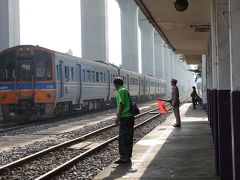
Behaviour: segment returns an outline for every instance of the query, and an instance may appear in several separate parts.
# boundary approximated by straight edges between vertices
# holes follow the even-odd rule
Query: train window
[[[88,69],[87,72],[86,81],[89,82],[90,80],[90,71]]]
[[[70,71],[69,73],[69,67],[67,66],[65,66],[65,80],[69,80],[69,75]]]
[[[92,71],[91,74],[91,82],[95,82],[95,71]]]
[[[99,72],[96,72],[96,82],[99,82]]]
[[[47,61],[44,59],[39,59],[37,60],[36,61],[36,70],[35,75],[37,79],[48,78],[52,77],[51,76],[51,61]]]
[[[83,71],[83,80],[85,83],[86,80],[85,69]]]
[[[105,84],[106,82],[106,74],[104,72],[104,77],[103,78]]]
[[[14,80],[15,76],[16,76],[15,71],[15,57],[14,53],[16,52],[11,52],[7,54],[6,54],[1,57],[0,58],[0,80],[3,81],[9,81]]]
[[[71,67],[71,80],[75,79],[74,78],[74,69],[75,68]]]
[[[100,72],[100,82],[103,82],[103,74],[104,73]]]

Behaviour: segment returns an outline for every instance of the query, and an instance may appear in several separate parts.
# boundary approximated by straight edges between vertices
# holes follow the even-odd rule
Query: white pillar
[[[81,35],[82,43],[82,58],[84,58],[88,60],[101,60],[107,62],[108,62],[108,48],[107,27],[106,6],[106,0],[81,0],[81,31],[82,37]]]
[[[202,70],[201,74],[202,78],[202,100],[204,105],[208,104],[207,103],[207,91],[206,76],[206,56],[204,53],[202,56]]]
[[[138,8],[134,1],[132,0],[127,1],[125,0],[116,0],[119,4],[121,12],[121,27],[122,57],[122,67],[125,69],[130,70],[135,72],[139,72],[138,69],[138,19],[137,12]]]
[[[211,56],[212,60],[212,88],[216,90],[218,85],[217,86],[218,80],[217,63],[217,51],[216,46],[217,48],[216,39],[216,13],[215,2],[213,1],[212,0],[211,17],[211,25],[212,23],[211,30],[212,46],[212,54],[211,52],[212,58]]]
[[[163,47],[164,51],[164,79],[166,82],[166,87],[168,95],[170,95],[171,90],[170,79],[169,63],[169,49],[165,43],[164,44],[164,49]]]
[[[175,75],[175,69],[174,62],[175,64],[174,55],[175,55],[173,51],[172,50],[170,55],[172,56],[170,56],[171,60],[171,78],[176,78]]]
[[[216,27],[216,31],[217,39],[216,37],[217,53],[217,77],[218,75],[217,82],[217,89],[220,90],[230,90],[230,58],[229,39],[228,16],[224,17],[223,12],[228,12],[228,8],[227,1],[225,5],[222,5],[222,1],[221,2],[218,6],[217,9],[217,17],[216,19],[217,23]]]
[[[162,67],[162,79],[165,80],[166,80],[166,76],[165,61],[166,61],[165,56],[165,49],[164,45],[165,47],[165,43],[162,39],[161,47],[161,51],[162,65],[163,69]]]
[[[1,0],[0,3],[0,52],[5,49],[10,47],[15,46],[20,44],[20,29],[19,10],[19,0]]]
[[[141,50],[142,68],[142,73],[145,74],[154,76],[155,75],[154,70],[155,72],[154,63],[154,29],[153,27],[142,13],[140,9],[138,12],[138,19],[139,25],[141,32]]]
[[[155,64],[154,62],[155,66],[155,76],[159,78],[163,79],[163,66],[162,49],[162,41],[163,41],[159,34],[155,30],[154,37],[154,58]]]

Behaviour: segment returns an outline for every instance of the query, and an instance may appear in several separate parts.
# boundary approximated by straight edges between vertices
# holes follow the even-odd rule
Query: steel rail
[[[117,139],[120,136],[118,135],[104,142],[97,146],[92,148],[85,152],[75,157],[61,165],[54,169],[46,173],[35,179],[36,180],[50,180],[48,179],[52,178],[65,170],[70,168],[73,165],[81,160],[97,151],[106,146],[110,143]],[[145,124],[153,119],[154,119],[159,116],[160,116],[160,112],[159,114],[155,115],[140,123],[134,126],[134,130],[135,129]]]
[[[72,144],[80,142],[84,140],[84,139],[94,135],[101,132],[109,129],[116,126],[115,124],[110,124],[112,125],[107,126],[89,133],[86,134],[80,137],[64,142],[48,148],[35,153],[27,156],[18,160],[12,162],[7,164],[0,167],[0,172],[5,169],[11,169],[25,163],[50,152],[63,147],[72,145]],[[134,117],[137,118],[144,116],[144,115],[152,112],[157,110],[157,107],[156,109],[150,110],[142,113]]]
[[[11,124],[7,126],[0,126],[0,133],[4,133],[9,131],[16,130],[27,127],[30,127],[34,125],[41,125],[49,123],[52,123],[48,121],[50,120],[49,119],[45,119],[41,122],[35,122],[27,124],[21,124],[23,125],[15,123],[11,125]],[[69,114],[64,116],[64,117],[71,118],[77,116],[75,115],[79,115],[79,113],[74,113],[70,115]],[[147,113],[148,112],[145,112],[141,114],[143,114],[143,115]],[[56,121],[52,121],[54,122],[58,122],[58,120],[54,120]],[[60,121],[63,119],[59,118],[59,122]],[[10,126],[14,126],[15,127],[10,127]],[[135,117],[139,117],[137,116],[139,115],[135,116]],[[151,108],[150,106],[149,108]]]
[[[117,126],[114,124],[107,126],[89,133],[82,136],[78,138],[73,139],[63,143],[53,146],[38,152],[25,157],[0,167],[0,172],[5,169],[11,169],[15,167],[19,166],[40,156],[47,153],[65,146],[69,146],[75,143],[80,142],[86,138],[87,138],[103,131],[111,128]],[[150,110],[142,113],[134,117],[136,118],[141,117],[146,114],[156,114],[152,117],[151,117],[135,126],[134,128],[135,128],[144,124],[160,115],[159,113],[153,112],[159,109],[157,108]],[[82,158],[87,156],[89,153],[94,152],[94,148],[88,150],[80,155]],[[97,146],[96,148],[101,148],[102,146],[106,146],[104,144],[108,142],[112,142],[113,140],[115,138],[115,139],[119,136],[115,136],[115,137],[108,140],[108,141]],[[69,161],[75,161],[75,158]],[[61,168],[64,168],[64,166],[62,165],[63,167]],[[166,105],[169,106],[169,104]],[[65,164],[68,162],[64,163]],[[169,109],[171,109],[170,107]]]
[[[56,176],[62,172],[68,169],[78,162],[82,160],[89,155],[90,155],[99,150],[103,147],[107,146],[109,144],[115,140],[120,136],[118,135],[104,142],[99,145],[94,147],[79,155],[75,157],[61,165],[44,174],[34,180],[48,180]],[[155,115],[138,124],[134,126],[134,130],[135,129],[143,125],[161,115],[160,113],[159,113]],[[169,110],[173,108],[171,107],[167,109]],[[157,107],[156,110],[158,109]]]

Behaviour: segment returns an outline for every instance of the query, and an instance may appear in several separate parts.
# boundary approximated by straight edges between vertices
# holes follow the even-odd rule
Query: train
[[[122,77],[124,82],[124,86],[127,87],[134,101],[142,101],[148,99],[165,96],[166,92],[166,82],[161,79],[126,70],[112,64],[101,61],[91,61],[64,53],[59,52],[38,46],[28,45],[19,45],[2,51],[0,54],[0,103],[4,120],[23,120],[21,119],[31,120],[47,118],[53,118],[57,116],[76,111],[86,111],[99,109],[104,106],[114,104],[116,92],[113,82],[114,78],[118,76]]]

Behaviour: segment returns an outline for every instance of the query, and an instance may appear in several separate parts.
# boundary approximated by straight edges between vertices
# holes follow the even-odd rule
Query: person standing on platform
[[[177,86],[177,82],[179,82],[175,79],[173,79],[171,80],[172,90],[172,96],[170,100],[170,101],[172,105],[174,114],[176,119],[176,123],[172,126],[177,127],[181,127],[181,122],[179,108],[180,104],[179,95],[179,91]]]
[[[134,122],[134,116],[131,110],[132,102],[131,96],[130,95],[128,91],[123,85],[123,81],[121,77],[116,77],[114,80],[114,84],[115,88],[117,91],[116,99],[117,107],[117,111],[115,123],[117,125],[119,125],[119,150],[120,158],[114,163],[118,164],[125,163],[129,163],[131,162],[133,143]]]
[[[194,108],[196,111],[197,98],[196,100],[197,96],[196,88],[194,85],[192,88],[193,90],[191,94],[193,106],[193,110]]]

